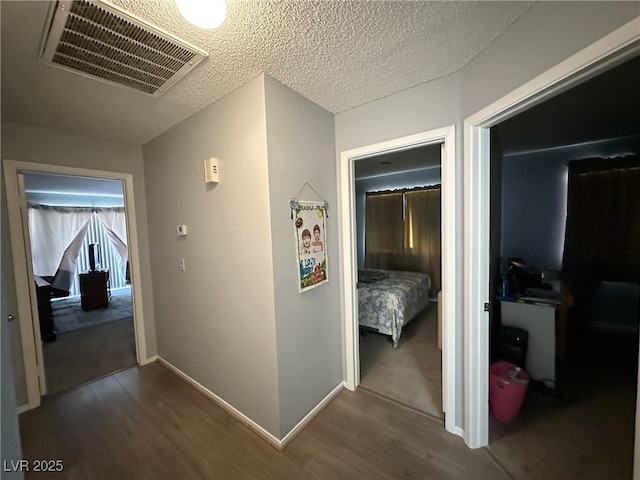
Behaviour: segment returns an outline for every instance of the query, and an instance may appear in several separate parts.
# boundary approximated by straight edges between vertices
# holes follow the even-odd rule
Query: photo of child
[[[307,255],[312,253],[311,242],[311,235],[308,229],[304,229],[302,232],[301,237],[302,241],[301,246],[301,254],[303,255]]]
[[[320,238],[321,238],[321,233],[319,225],[316,224],[313,229],[314,239],[311,243],[312,248],[313,252],[319,252],[323,250],[323,243]]]

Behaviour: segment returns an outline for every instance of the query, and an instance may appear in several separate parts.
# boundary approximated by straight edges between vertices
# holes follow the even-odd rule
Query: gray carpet
[[[442,407],[442,390],[441,351],[437,346],[437,303],[432,303],[405,327],[395,350],[387,336],[375,333],[369,333],[360,337],[361,386],[381,395],[438,418],[443,418]]]
[[[125,319],[133,316],[131,293],[130,288],[113,290],[107,308],[101,308],[84,311],[81,306],[80,296],[74,296],[61,299],[57,299],[52,301],[54,329],[57,334],[61,334]]]
[[[58,335],[56,341],[43,343],[44,362],[47,387],[47,394],[51,395],[69,389],[119,370],[136,365],[136,357],[133,318],[110,322],[90,328],[85,328],[68,333]]]

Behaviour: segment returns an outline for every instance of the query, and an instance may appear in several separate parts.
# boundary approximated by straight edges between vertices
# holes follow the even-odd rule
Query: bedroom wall
[[[438,166],[409,172],[392,174],[370,178],[360,179],[356,179],[355,184],[356,221],[357,241],[357,256],[358,268],[364,268],[365,244],[365,237],[366,193],[370,192],[435,185],[441,183],[441,167]]]
[[[150,268],[148,249],[149,243],[145,195],[145,187],[141,146],[98,139],[55,130],[21,124],[4,122],[2,126],[2,158],[21,161],[125,173],[131,173],[133,177],[141,273],[142,302],[145,315],[145,331],[148,357],[155,355],[155,330]],[[16,387],[16,395],[19,405],[25,404],[27,399],[24,371],[20,372],[22,364],[19,330],[18,322],[12,322],[10,330]],[[7,232],[2,231],[2,242],[11,242]],[[6,217],[6,205],[3,204],[2,217]],[[17,302],[14,291],[13,301]]]
[[[150,236],[155,239],[151,246],[152,269],[159,355],[275,436],[281,432],[278,411],[278,372],[276,360],[276,336],[267,147],[264,79],[260,76],[144,145],[144,156]],[[210,157],[218,157],[220,180],[219,184],[204,184],[203,161]],[[177,224],[187,224],[188,234],[182,238],[176,235]],[[186,260],[186,272],[178,268],[180,257]]]
[[[530,265],[545,270],[561,270],[566,216],[567,173],[567,161],[584,158],[622,156],[626,154],[640,154],[640,136],[633,138],[628,138],[588,144],[583,144],[514,155],[505,156],[503,162],[502,256],[506,258],[521,257]]]
[[[270,77],[265,75],[266,100],[269,195],[271,218],[271,234],[277,346],[280,425],[281,435],[285,435],[336,387],[342,383],[342,331],[339,305],[338,248],[334,146],[334,115]],[[318,195],[329,203],[329,217],[325,219],[327,239],[326,246],[329,282],[302,293],[298,293],[298,271],[295,241],[289,206],[290,199],[296,196],[306,182],[314,189],[304,188],[298,200],[319,200]]]
[[[462,172],[463,120],[538,75],[636,17],[639,13],[637,2],[539,2],[534,5],[467,65],[461,71],[336,115],[336,151],[338,155],[343,151],[453,124],[457,125],[457,139],[456,190],[458,203],[456,261],[455,273],[458,290],[457,305],[463,306],[462,289],[463,234],[462,225]],[[464,397],[462,359],[465,339],[460,336],[456,341],[456,361],[459,375],[456,381],[456,417],[460,423],[456,426],[464,430],[463,405]],[[462,317],[455,319],[458,331],[462,333]]]

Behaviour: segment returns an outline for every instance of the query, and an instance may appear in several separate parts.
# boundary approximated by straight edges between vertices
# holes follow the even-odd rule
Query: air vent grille
[[[44,45],[42,59],[46,62],[88,76],[153,95],[159,95],[206,57],[206,53],[177,39],[106,2],[94,0],[59,1],[52,16],[51,26]]]

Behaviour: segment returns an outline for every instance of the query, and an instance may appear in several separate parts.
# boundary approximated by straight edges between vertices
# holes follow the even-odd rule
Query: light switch
[[[186,236],[187,234],[187,226],[185,225],[177,225],[176,229],[178,237],[179,236]]]

